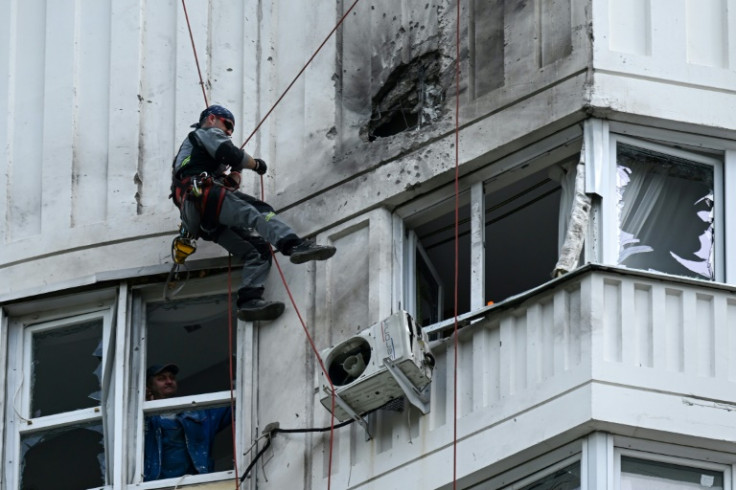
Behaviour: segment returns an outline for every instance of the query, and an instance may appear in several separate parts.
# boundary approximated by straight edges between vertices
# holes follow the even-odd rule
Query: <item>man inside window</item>
[[[214,459],[212,455],[212,447],[216,434],[232,424],[231,406],[176,413],[167,413],[147,416],[145,422],[145,448],[144,481],[178,477],[187,474],[211,473],[214,468]],[[146,384],[146,400],[164,399],[176,396],[178,387],[176,377],[180,369],[176,364],[152,365],[147,369]]]

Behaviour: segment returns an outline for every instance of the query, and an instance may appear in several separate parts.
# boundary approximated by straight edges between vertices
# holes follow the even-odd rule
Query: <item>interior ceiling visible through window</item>
[[[559,184],[549,178],[547,170],[543,170],[486,195],[485,235],[486,245],[486,301],[498,302],[508,297],[532,288],[551,279],[551,274],[558,257],[559,206],[561,190]],[[443,317],[448,318],[454,314],[453,286],[454,282],[454,210],[416,228],[418,238],[438,272],[445,289]],[[461,206],[459,217],[459,244],[458,313],[468,312],[470,308],[470,224],[469,205]]]

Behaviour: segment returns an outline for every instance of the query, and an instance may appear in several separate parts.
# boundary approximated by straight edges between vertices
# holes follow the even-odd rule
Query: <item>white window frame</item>
[[[572,126],[481,168],[461,178],[459,182],[460,194],[460,205],[470,205],[470,248],[467,252],[470,258],[470,270],[461,273],[470,274],[471,287],[470,310],[461,316],[470,315],[487,307],[485,296],[485,241],[493,237],[485,237],[485,193],[505,186],[523,177],[579,154],[579,146],[583,136],[582,126]],[[437,209],[454,202],[454,186],[449,184],[433,192],[402,206],[396,210],[397,217],[403,221],[403,229],[411,228],[430,219],[433,213],[440,214]],[[403,247],[403,279],[396,282],[403,285],[403,290],[395,299],[394,304],[404,304],[407,312],[412,315],[416,314],[414,297],[416,293],[415,269],[410,265],[414,263],[417,251],[416,240],[411,238],[409,230],[404,236],[403,242],[396,245]],[[423,326],[428,333],[437,332],[451,328],[455,319],[449,318],[432,325]],[[445,284],[447,295],[452,285]]]
[[[563,446],[525,462],[509,470],[469,487],[469,490],[488,490],[492,489],[509,490],[516,490],[539,480],[555,472],[576,462],[580,462],[580,469],[581,489],[586,488],[585,481],[587,477],[586,460],[586,439],[579,439]]]
[[[234,469],[206,474],[185,476],[144,482],[144,417],[149,414],[175,411],[180,409],[195,410],[230,404],[231,395],[229,390],[150,401],[145,401],[145,367],[147,356],[146,327],[146,303],[162,301],[161,284],[153,286],[138,288],[133,300],[135,304],[133,310],[139,312],[140,318],[134,319],[133,332],[133,342],[138,347],[134,351],[133,363],[141,367],[136,373],[132,373],[130,381],[135,400],[135,406],[129,411],[132,430],[128,434],[133,459],[133,475],[128,475],[126,487],[144,490],[173,487],[231,480],[239,478]],[[244,392],[253,381],[244,374],[251,371],[243,368],[246,354],[253,346],[254,328],[252,322],[243,322],[234,317],[235,327],[234,345],[238,362],[234,367],[236,382],[234,389],[236,415],[235,419],[237,468],[242,472],[245,468],[244,464],[245,431],[251,428],[241,415],[251,412],[244,407]],[[221,274],[204,279],[188,281],[185,287],[172,299],[177,300],[229,293],[223,286],[226,282]],[[135,435],[133,444],[130,435]],[[233,291],[233,299],[237,295]]]
[[[600,224],[595,233],[599,234],[599,240],[586,240],[586,255],[592,261],[615,266],[618,261],[618,218],[616,214],[616,143],[620,141],[632,145],[678,156],[695,162],[715,165],[714,182],[715,226],[715,259],[716,282],[736,283],[736,256],[727,245],[736,243],[736,214],[724,211],[736,207],[736,192],[727,192],[726,189],[736,189],[736,142],[704,135],[640,125],[596,119],[587,119],[584,124],[585,132],[586,192],[601,196],[601,206],[596,211],[600,216]]]
[[[715,281],[723,282],[725,275],[723,267],[724,263],[724,234],[720,231],[725,228],[724,215],[724,202],[725,196],[723,184],[723,170],[724,166],[722,160],[637,138],[611,133],[608,147],[610,152],[607,179],[607,188],[603,199],[604,215],[603,246],[603,263],[618,266],[619,249],[619,221],[616,211],[617,197],[617,184],[616,180],[617,164],[617,149],[619,143],[672,156],[712,167],[714,176],[714,218],[715,222],[714,259]]]
[[[112,402],[115,393],[109,391],[104,394],[110,387],[106,376],[115,361],[110,349],[113,336],[115,313],[114,293],[110,291],[99,291],[93,294],[81,296],[102,296],[101,300],[88,304],[79,304],[80,297],[67,307],[60,306],[64,301],[34,302],[10,308],[8,321],[7,354],[8,365],[6,391],[5,444],[5,482],[8,488],[19,488],[21,476],[21,441],[23,435],[45,430],[98,421],[105,431],[104,449],[107,466],[105,478],[107,482],[106,486],[92,488],[112,488],[111,449],[114,437],[109,434],[103,414],[106,409],[105,401]],[[94,319],[102,320],[102,345],[103,351],[101,389],[103,396],[99,406],[33,418],[30,412],[30,381],[31,371],[28,366],[31,359],[31,346],[29,341],[34,333]],[[44,312],[23,313],[45,305],[50,309]],[[20,312],[18,316],[13,315],[14,310]]]
[[[700,469],[723,472],[724,490],[733,490],[734,464],[725,454],[712,451],[682,446],[674,446],[664,443],[634,440],[627,438],[616,437],[613,458],[613,488],[617,490],[621,489],[621,457],[626,456],[638,459],[679,465],[695,469]]]

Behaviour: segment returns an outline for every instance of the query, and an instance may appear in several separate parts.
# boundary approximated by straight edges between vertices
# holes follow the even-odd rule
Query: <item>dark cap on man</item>
[[[178,374],[179,370],[178,365],[171,363],[167,364],[159,364],[153,365],[148,368],[146,373],[147,373],[146,377],[147,379],[157,375],[163,372],[170,372],[174,374],[174,375]]]
[[[219,105],[211,105],[204,110],[200,115],[199,121],[200,125],[204,119],[210,115],[214,115],[228,120],[235,124],[235,120],[234,116],[231,111],[224,107]]]

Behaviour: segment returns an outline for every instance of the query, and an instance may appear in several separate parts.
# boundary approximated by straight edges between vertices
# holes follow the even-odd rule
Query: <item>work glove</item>
[[[224,177],[223,181],[223,185],[231,190],[235,190],[239,189],[241,181],[241,176],[240,172],[235,171],[231,171],[229,174]]]
[[[265,161],[261,159],[257,158],[253,159],[255,160],[256,165],[254,169],[253,170],[260,175],[264,175],[265,174],[267,170],[267,166]]]

